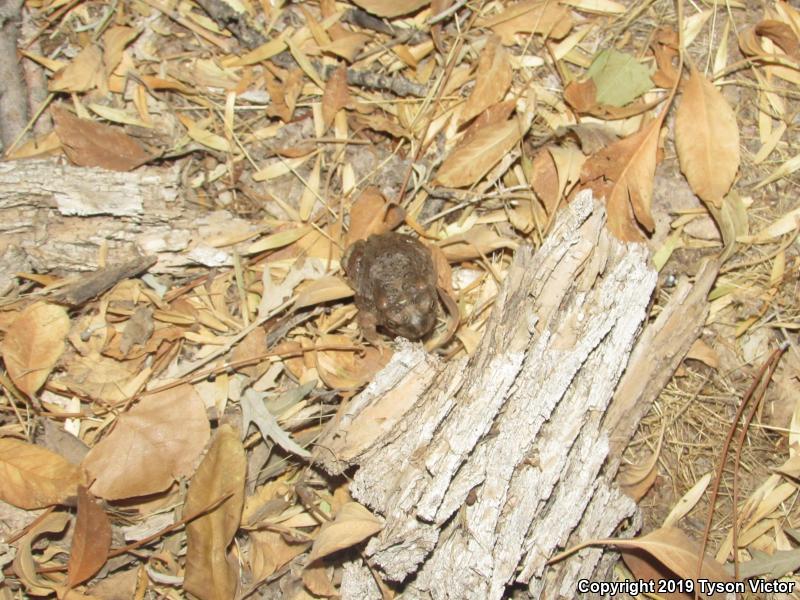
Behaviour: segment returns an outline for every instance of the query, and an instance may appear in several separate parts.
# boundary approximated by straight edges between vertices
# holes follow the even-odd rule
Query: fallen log
[[[445,364],[416,345],[403,342],[385,370],[332,421],[317,453],[318,461],[330,474],[352,473],[351,494],[385,519],[385,528],[369,542],[363,554],[370,568],[356,560],[346,565],[342,585],[343,598],[381,597],[372,573],[401,585],[406,598],[502,598],[510,588],[526,588],[532,598],[575,597],[579,579],[604,580],[616,556],[593,547],[562,563],[548,566],[548,560],[563,548],[587,539],[634,535],[639,525],[635,504],[614,485],[621,455],[639,421],[700,332],[706,314],[685,304],[693,298],[704,298],[716,275],[715,265],[706,268],[694,287],[683,281],[642,346],[636,346],[646,320],[657,278],[644,245],[621,243],[606,231],[604,207],[587,191],[576,196],[537,253],[527,246],[518,251],[498,297],[480,345],[472,356]]]

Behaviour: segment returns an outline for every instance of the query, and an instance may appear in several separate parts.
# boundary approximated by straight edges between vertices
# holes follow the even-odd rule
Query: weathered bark
[[[598,549],[583,552],[580,559],[546,568],[546,561],[574,535],[582,539],[611,536],[622,521],[634,514],[636,506],[613,487],[613,473],[601,472],[610,448],[602,420],[640,330],[656,280],[644,246],[620,243],[606,232],[604,208],[586,192],[575,199],[538,252],[520,248],[506,279],[480,346],[472,357],[445,365],[416,347],[405,343],[389,365],[332,426],[320,458],[327,470],[336,473],[358,464],[350,493],[386,518],[386,528],[367,545],[366,556],[389,580],[408,581],[404,590],[411,597],[460,598],[500,598],[509,585],[527,584],[533,597],[541,597],[547,582],[548,596],[574,597],[576,579],[593,576],[602,552]]]
[[[7,290],[15,272],[30,270],[39,272],[96,270],[104,253],[106,264],[123,264],[138,256],[157,255],[158,261],[150,272],[184,272],[188,266],[201,265],[205,268],[232,265],[232,255],[223,248],[212,247],[207,240],[222,234],[242,233],[241,239],[246,239],[247,232],[258,233],[258,225],[238,218],[225,211],[209,211],[185,202],[179,197],[180,177],[177,169],[142,168],[132,172],[117,172],[71,166],[56,160],[0,162],[0,293]]]

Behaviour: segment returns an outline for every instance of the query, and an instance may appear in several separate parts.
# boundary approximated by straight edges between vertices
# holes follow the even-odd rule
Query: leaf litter
[[[27,520],[0,540],[0,588],[41,596],[110,598],[124,580],[124,596],[141,597],[147,591],[173,597],[177,587],[201,598],[234,597],[272,585],[322,595],[335,594],[340,557],[381,529],[381,520],[347,496],[345,483],[322,480],[304,462],[325,422],[387,362],[391,347],[374,348],[362,340],[339,261],[348,245],[373,233],[399,228],[424,238],[434,250],[449,302],[436,334],[446,360],[474,351],[491,303],[518,244],[541,244],[556,211],[587,185],[606,200],[609,229],[621,238],[650,244],[662,279],[652,312],[665,305],[676,278],[694,275],[702,258],[724,251],[727,261],[710,296],[706,331],[663,392],[628,451],[630,485],[646,517],[643,535],[616,545],[633,577],[696,576],[696,564],[722,581],[733,563],[732,519],[737,519],[739,575],[797,578],[796,500],[800,371],[798,306],[797,109],[800,74],[800,11],[781,0],[766,2],[762,13],[740,3],[698,11],[686,5],[682,22],[671,3],[520,0],[483,3],[369,0],[280,3],[226,3],[225,17],[208,3],[129,0],[94,5],[27,0],[32,33],[19,42],[22,57],[46,71],[50,95],[38,112],[55,123],[52,133],[33,134],[5,152],[18,159],[60,154],[73,163],[126,171],[157,160],[179,163],[190,195],[198,204],[247,217],[256,227],[207,236],[208,247],[235,248],[235,269],[189,271],[162,290],[143,279],[129,279],[78,307],[64,308],[40,292],[65,281],[25,272],[0,306],[3,370],[0,376],[0,506],[24,509]],[[715,507],[708,482],[738,403],[771,350],[791,343],[765,391],[738,463],[723,472]],[[714,508],[714,526],[705,556],[700,547],[702,517]],[[739,504],[733,507],[733,471],[740,475]]]

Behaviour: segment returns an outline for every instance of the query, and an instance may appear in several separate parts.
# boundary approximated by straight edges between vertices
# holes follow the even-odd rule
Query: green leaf
[[[620,107],[629,103],[653,87],[648,68],[635,60],[633,56],[618,51],[614,49],[600,51],[586,73],[594,82],[597,90],[596,97],[598,104],[602,104]]]

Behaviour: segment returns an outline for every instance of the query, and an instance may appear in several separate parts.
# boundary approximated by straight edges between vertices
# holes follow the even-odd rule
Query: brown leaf
[[[184,589],[202,600],[234,598],[238,581],[238,566],[229,562],[227,550],[239,526],[243,506],[246,469],[246,456],[238,435],[230,425],[224,424],[219,428],[207,453],[190,483],[183,512],[188,515],[199,511],[226,496],[230,497],[208,513],[187,524],[187,547]]]
[[[558,173],[555,162],[551,153],[545,148],[538,151],[536,155],[531,162],[530,173],[528,176],[530,184],[548,214],[552,214],[559,203],[560,193],[560,189]]]
[[[280,83],[268,70],[265,74],[265,81],[267,89],[270,95],[270,104],[267,110],[267,115],[271,116],[275,116],[287,123],[292,119],[296,105],[297,100],[302,90],[303,80],[303,71],[298,68],[289,71],[288,75]]]
[[[75,117],[67,110],[53,106],[52,112],[55,124],[55,130],[70,161],[79,166],[96,167],[120,171],[129,171],[143,164],[152,158],[135,139],[127,135],[118,128]]]
[[[48,88],[50,92],[85,92],[98,86],[103,78],[103,52],[96,46],[92,45],[85,48],[64,68],[55,73],[49,83]]]
[[[331,126],[338,111],[347,106],[350,100],[350,96],[347,84],[347,68],[342,64],[331,76],[326,83],[322,99],[322,107],[323,123],[326,131]]]
[[[755,34],[761,36],[769,38],[774,44],[781,48],[786,55],[795,60],[800,60],[800,41],[791,26],[786,23],[775,20],[762,20],[755,28]]]
[[[32,546],[39,537],[45,534],[55,534],[63,531],[70,520],[70,514],[63,512],[53,512],[48,515],[23,536],[17,543],[18,550],[13,563],[14,572],[18,575],[30,594],[38,596],[49,596],[58,585],[60,583],[38,573],[38,563],[33,559]]]
[[[530,126],[517,119],[511,119],[501,124],[484,127],[465,143],[457,145],[443,162],[437,174],[435,184],[451,187],[468,187],[477,182],[514,147]]]
[[[674,87],[675,83],[678,79],[679,75],[676,68],[673,64],[673,60],[678,57],[678,37],[677,32],[669,28],[663,27],[657,30],[650,46],[653,52],[656,61],[657,69],[655,73],[651,76],[652,81],[658,86],[667,89]]]
[[[318,304],[339,300],[353,296],[354,292],[341,277],[331,275],[322,277],[302,283],[297,288],[297,299],[293,307],[297,309]]]
[[[331,579],[328,573],[332,568],[318,564],[313,566],[307,567],[302,571],[302,580],[307,589],[316,597],[331,597],[338,596],[338,592]]]
[[[636,133],[612,144],[591,157],[584,164],[581,179],[583,183],[594,181],[597,185],[592,186],[599,196],[605,196],[607,208],[609,229],[619,238],[626,241],[635,241],[643,239],[636,222],[649,231],[654,230],[654,222],[650,213],[653,190],[657,148],[662,119],[658,118],[646,124]]]
[[[516,250],[518,243],[512,239],[499,235],[494,227],[486,225],[476,225],[463,234],[450,237],[440,242],[439,246],[449,262],[456,263],[468,260],[477,259],[501,248],[507,248],[511,250]]]
[[[306,564],[310,565],[315,561],[343,549],[351,547],[369,538],[383,528],[383,521],[372,514],[367,508],[356,502],[348,502],[341,507],[334,520],[324,524],[318,536],[313,545]]]
[[[506,51],[501,45],[499,36],[495,36],[489,38],[481,54],[478,62],[476,84],[466,102],[461,114],[461,122],[467,122],[494,104],[501,101],[510,87],[513,73]]]
[[[637,502],[643,497],[652,486],[656,479],[658,474],[657,466],[664,434],[663,430],[657,447],[648,460],[637,464],[624,465],[618,476],[618,482],[623,492],[632,499]]]
[[[289,543],[278,533],[271,531],[251,531],[249,535],[250,539],[250,567],[254,585],[264,580],[297,556],[306,551],[310,543]]]
[[[334,389],[357,389],[368,383],[379,370],[383,368],[391,357],[391,352],[382,352],[376,348],[370,346],[359,352],[352,347],[352,341],[348,336],[342,335],[325,334],[319,337],[318,344],[329,348],[315,352],[316,367],[321,378],[325,384]],[[342,350],[335,349],[338,345]]]
[[[354,4],[367,11],[380,17],[395,17],[411,13],[429,4],[431,0],[353,0]]]
[[[22,311],[8,329],[2,347],[3,358],[10,377],[16,386],[29,397],[33,397],[46,380],[65,349],[65,340],[70,328],[70,320],[65,310],[59,306],[42,302],[36,302]]]
[[[675,125],[675,142],[681,169],[685,175],[693,191],[705,202],[717,208],[721,207],[723,198],[730,188],[740,165],[739,132],[735,114],[722,95],[702,74],[692,67],[690,76],[684,88],[682,101],[677,110]]]
[[[649,554],[659,562],[662,568],[656,565],[649,564],[659,572],[659,579],[679,578],[688,580],[696,578],[698,561],[700,556],[700,549],[698,544],[689,538],[679,528],[665,527],[656,530],[644,536],[628,540],[616,540],[615,543],[629,566],[636,563],[629,563],[627,558],[629,554],[635,554],[640,551]],[[703,557],[703,563],[701,571],[701,578],[711,581],[724,582],[731,581],[730,577],[721,565],[708,557]],[[694,586],[699,587],[695,580]]]
[[[497,15],[478,21],[478,26],[491,28],[494,32],[500,36],[504,45],[512,45],[516,42],[515,34],[519,33],[528,34],[533,33],[556,39],[560,39],[566,36],[572,28],[573,22],[570,12],[567,8],[549,0],[524,0],[513,4]]]
[[[567,85],[564,91],[564,98],[578,113],[588,113],[597,106],[596,94],[597,90],[595,83],[592,79],[587,79],[586,81],[580,82],[574,80]]]
[[[73,587],[89,579],[97,573],[106,562],[111,544],[111,526],[105,512],[96,502],[94,498],[84,486],[79,486],[78,492],[77,515],[69,559],[67,585]]]
[[[181,386],[146,396],[128,412],[120,416],[113,431],[90,450],[82,464],[93,481],[91,489],[94,494],[109,500],[123,499],[160,492],[168,488],[176,478],[188,475],[196,459],[206,444],[210,429],[203,402],[190,385]]]
[[[350,209],[350,225],[345,242],[345,249],[357,241],[367,239],[370,235],[385,233],[397,227],[405,219],[405,211],[398,205],[388,202],[377,187],[368,187],[356,199]]]
[[[121,60],[124,48],[134,39],[139,35],[140,31],[130,27],[120,26],[112,26],[103,34],[104,50],[103,62],[104,62],[107,76],[114,72]]]
[[[21,441],[8,438],[0,438],[0,499],[21,508],[30,510],[64,502],[69,496],[74,496],[79,478],[79,469],[57,454],[41,447]]]

